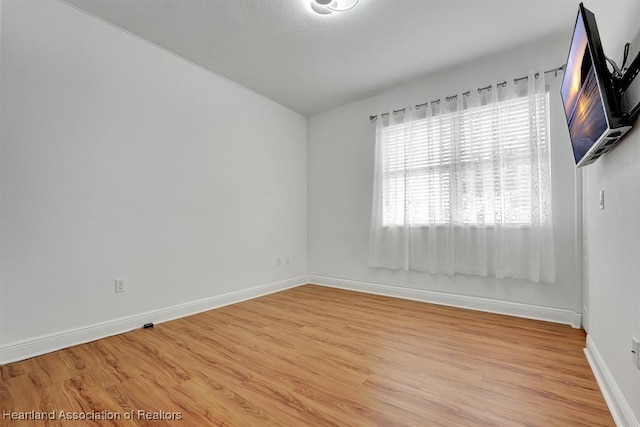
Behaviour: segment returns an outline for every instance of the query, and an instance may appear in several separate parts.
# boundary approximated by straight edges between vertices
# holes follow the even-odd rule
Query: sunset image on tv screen
[[[581,159],[598,140],[607,129],[607,122],[595,72],[590,52],[588,46],[588,42],[582,16],[579,15],[570,51],[565,75],[562,84],[561,91],[576,163]]]

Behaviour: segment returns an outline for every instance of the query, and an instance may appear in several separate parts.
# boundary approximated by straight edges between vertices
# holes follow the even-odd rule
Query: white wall
[[[585,236],[589,237],[585,245],[587,259],[585,264],[588,280],[589,337],[599,352],[615,383],[638,420],[640,420],[640,371],[634,367],[631,361],[631,337],[640,338],[640,229],[638,225],[640,217],[640,122],[636,122],[636,126],[614,150],[583,170],[585,177],[584,195],[585,213]],[[617,8],[605,9],[590,9],[595,13],[605,52],[619,64],[624,43],[635,40],[633,47],[634,55],[638,50],[640,25],[637,19],[640,14],[640,1],[627,0]],[[599,210],[599,190],[605,190],[605,210]]]
[[[238,85],[203,70],[163,50],[55,0],[3,0],[2,5],[1,60],[0,195],[0,348],[15,342],[301,276],[307,274],[306,206],[306,118]],[[114,278],[126,277],[126,293],[114,294]],[[289,256],[292,264],[276,267],[275,258]]]
[[[314,275],[408,288],[451,293],[581,312],[581,284],[575,261],[575,169],[559,93],[560,77],[547,76],[550,86],[553,205],[556,248],[557,284],[535,284],[520,280],[503,280],[462,275],[451,276],[370,268],[367,264],[371,210],[375,125],[369,122],[369,115],[444,97],[466,89],[474,89],[488,84],[526,75],[529,70],[545,70],[561,66],[566,59],[571,27],[567,33],[539,43],[460,65],[417,81],[411,82],[388,92],[311,117],[308,124],[309,146],[308,182],[309,188],[309,274]]]

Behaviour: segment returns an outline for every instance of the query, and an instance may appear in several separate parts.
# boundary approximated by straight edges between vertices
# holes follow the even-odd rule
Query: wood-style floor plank
[[[112,413],[120,419],[24,421],[1,419],[0,426],[54,426],[77,425],[114,426],[370,426],[374,425],[417,426],[610,426],[614,424],[583,353],[585,332],[561,325],[308,285],[245,302],[71,348],[0,367],[0,414],[25,412]],[[146,419],[155,414],[160,420]]]

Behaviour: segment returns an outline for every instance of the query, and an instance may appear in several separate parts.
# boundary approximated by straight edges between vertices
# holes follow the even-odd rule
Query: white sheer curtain
[[[374,189],[370,252],[370,266],[450,274],[460,273],[484,276],[509,277],[555,283],[554,247],[552,225],[550,163],[548,133],[548,100],[543,73],[529,75],[527,79],[505,85],[493,85],[482,91],[473,91],[431,103],[424,107],[386,115],[377,119]]]

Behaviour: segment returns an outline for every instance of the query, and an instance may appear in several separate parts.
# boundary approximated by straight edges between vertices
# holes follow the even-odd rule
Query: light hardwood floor
[[[247,426],[358,426],[383,425],[430,426],[610,426],[614,424],[582,351],[585,339],[584,332],[560,325],[307,285],[264,297],[98,341],[0,367],[0,415],[6,412],[51,412],[118,414],[120,421],[66,421],[33,422],[0,420],[0,425],[154,425],[201,426],[212,425]],[[123,416],[139,410],[155,412],[156,416],[171,417],[172,412],[180,412],[182,420],[148,421],[140,418],[127,422]]]

